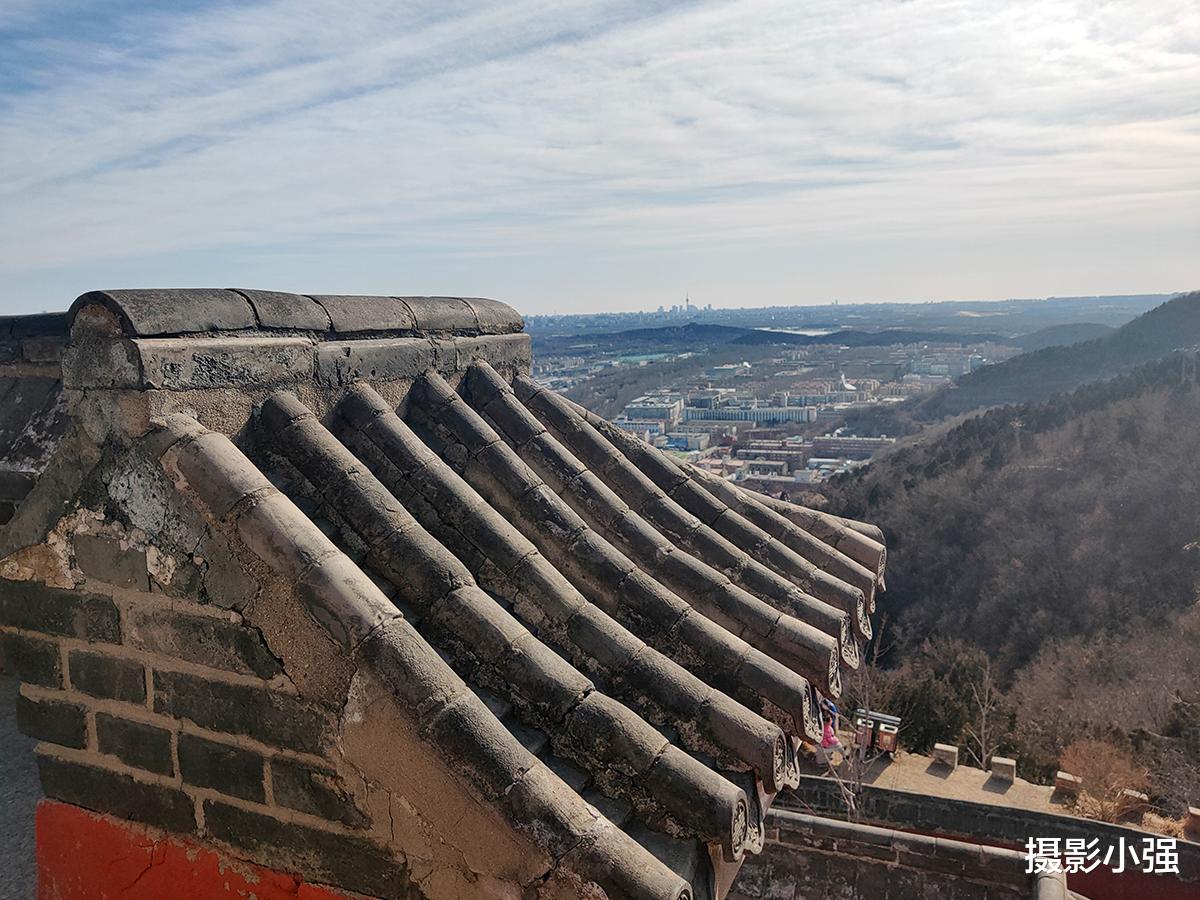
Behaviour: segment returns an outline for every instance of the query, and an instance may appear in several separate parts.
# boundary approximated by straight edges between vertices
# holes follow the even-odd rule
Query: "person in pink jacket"
[[[834,753],[840,753],[843,759],[846,755],[847,751],[837,734],[838,714],[837,708],[829,699],[822,698],[820,705],[823,723],[820,747],[827,762],[831,760]]]

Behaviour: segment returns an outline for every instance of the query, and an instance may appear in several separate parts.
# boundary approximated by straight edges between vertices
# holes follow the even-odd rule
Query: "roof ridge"
[[[178,337],[203,334],[303,333],[321,340],[401,336],[448,335],[474,336],[512,334],[523,331],[524,319],[509,305],[487,298],[421,296],[296,294],[240,288],[172,288],[164,289],[129,289],[89,291],[76,299],[65,316],[71,328],[85,307],[102,307],[115,317],[120,332],[127,337]],[[84,327],[96,327],[87,316],[79,323]]]

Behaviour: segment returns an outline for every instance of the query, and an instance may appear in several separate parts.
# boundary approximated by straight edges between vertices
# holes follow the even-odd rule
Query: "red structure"
[[[349,900],[346,895],[303,882],[296,877],[226,857],[210,849],[167,834],[59,802],[43,801],[38,807],[36,825],[38,880],[38,900],[162,900],[167,897],[177,900],[246,900],[252,896],[260,900]]]

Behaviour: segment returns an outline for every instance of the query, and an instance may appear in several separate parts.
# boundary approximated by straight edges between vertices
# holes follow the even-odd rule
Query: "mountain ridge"
[[[1172,352],[1200,345],[1200,290],[1179,295],[1132,320],[1108,335],[1079,343],[1052,346],[1019,355],[1003,362],[977,370],[961,377],[953,387],[939,391],[917,405],[915,411],[917,418],[925,420],[940,419],[982,407],[1046,399],[1057,393],[1072,390],[1086,383],[1113,377],[1134,367]]]

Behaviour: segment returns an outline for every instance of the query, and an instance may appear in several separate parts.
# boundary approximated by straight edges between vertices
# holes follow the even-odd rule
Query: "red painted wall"
[[[39,900],[251,900],[349,900],[348,896],[326,888],[302,882],[299,878],[226,857],[204,846],[66,804],[44,800],[38,806],[36,821],[36,844]]]

